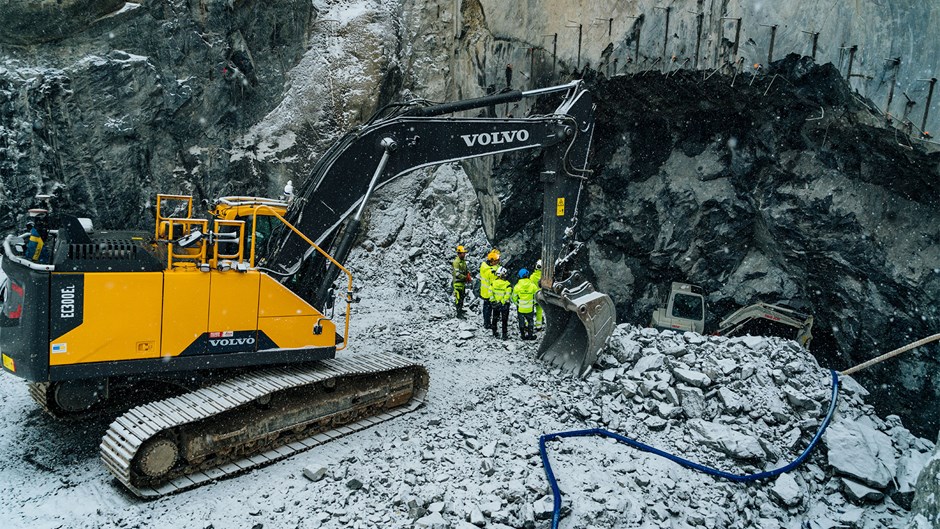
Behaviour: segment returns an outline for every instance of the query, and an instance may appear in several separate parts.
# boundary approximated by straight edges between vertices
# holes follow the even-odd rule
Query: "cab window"
[[[699,320],[703,319],[704,311],[703,302],[703,298],[699,296],[688,295],[684,294],[676,294],[674,298],[672,316],[678,318],[695,320]]]

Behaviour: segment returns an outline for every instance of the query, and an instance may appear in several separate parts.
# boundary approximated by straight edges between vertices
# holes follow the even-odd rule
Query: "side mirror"
[[[198,230],[193,230],[191,233],[178,239],[175,243],[178,246],[182,248],[187,248],[191,246],[201,240],[203,236],[202,232]]]
[[[330,288],[327,293],[327,298],[325,304],[326,310],[333,310],[335,306],[335,288]]]

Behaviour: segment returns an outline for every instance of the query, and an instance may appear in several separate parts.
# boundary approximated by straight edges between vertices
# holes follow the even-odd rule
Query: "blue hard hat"
[[[518,276],[520,279],[523,278],[527,277],[529,275],[529,271],[527,269],[523,268],[518,272]]]

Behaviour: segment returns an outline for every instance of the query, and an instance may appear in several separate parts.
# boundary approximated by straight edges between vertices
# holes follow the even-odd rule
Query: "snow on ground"
[[[750,473],[776,468],[795,458],[813,435],[829,403],[830,374],[791,341],[760,338],[727,339],[620,326],[593,374],[580,381],[536,360],[534,342],[496,340],[482,330],[476,310],[468,320],[452,319],[448,291],[449,264],[456,244],[470,245],[472,269],[488,249],[477,222],[472,190],[461,171],[447,165],[434,173],[406,177],[382,190],[372,206],[366,239],[349,260],[364,300],[353,309],[351,355],[388,350],[420,360],[430,371],[431,385],[426,405],[417,411],[249,473],[189,491],[151,501],[140,501],[122,490],[98,462],[97,446],[109,420],[74,424],[57,422],[43,415],[32,402],[23,383],[9,375],[0,376],[0,446],[6,448],[0,462],[0,507],[5,527],[396,528],[548,527],[552,501],[537,449],[540,434],[599,426],[729,472]],[[744,528],[902,527],[906,512],[878,491],[882,480],[898,480],[897,459],[929,451],[933,443],[915,438],[894,419],[880,420],[862,400],[865,391],[847,379],[831,435],[803,467],[779,478],[755,484],[738,484],[713,478],[606,439],[579,438],[550,443],[550,456],[564,496],[562,528],[665,527]],[[846,446],[853,436],[871,440],[859,448]],[[847,501],[848,488],[864,500]]]

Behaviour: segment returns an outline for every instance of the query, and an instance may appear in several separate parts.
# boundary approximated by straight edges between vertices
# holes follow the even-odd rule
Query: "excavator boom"
[[[812,337],[813,317],[785,307],[762,302],[758,302],[738,309],[721,321],[717,334],[727,336],[733,336],[747,324],[752,321],[763,319],[774,323],[788,326],[797,329],[797,333],[794,339],[804,348],[808,348]]]
[[[581,375],[589,369],[616,325],[616,311],[610,296],[597,292],[576,268],[571,258],[577,246],[574,236],[579,196],[588,174],[588,160],[594,128],[594,106],[590,95],[579,80],[568,84],[525,92],[514,91],[465,101],[405,109],[401,114],[372,120],[342,137],[318,163],[285,217],[342,264],[358,234],[361,213],[376,189],[418,168],[519,150],[542,149],[544,194],[542,245],[543,270],[540,300],[547,313],[547,331],[539,349],[544,359]],[[270,255],[260,257],[263,265],[317,307],[328,305],[332,285],[338,271],[290,232]],[[444,116],[456,112],[482,108],[554,92],[564,92],[564,99],[552,114],[515,118]]]

